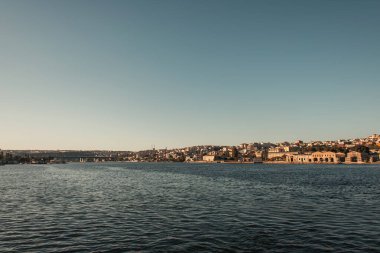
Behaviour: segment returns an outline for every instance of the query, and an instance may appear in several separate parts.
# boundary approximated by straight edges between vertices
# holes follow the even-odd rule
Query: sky
[[[75,0],[59,1],[1,0],[0,8],[0,149],[85,149],[140,150],[153,148],[178,147],[207,144],[222,145],[234,145],[245,142],[312,140],[326,140],[367,136],[373,133],[380,133],[380,1],[376,0],[287,0],[187,0],[131,0],[119,1]]]

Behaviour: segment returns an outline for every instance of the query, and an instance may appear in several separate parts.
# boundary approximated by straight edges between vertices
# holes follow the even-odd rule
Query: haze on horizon
[[[0,1],[0,101],[1,109],[0,132],[0,149],[93,149],[138,150],[151,148],[178,147],[202,144],[231,145],[247,142],[262,141],[324,140],[367,136],[380,130],[379,104],[380,80],[380,1],[370,0],[322,1],[281,0],[243,1],[196,0],[188,1],[165,0],[161,1],[136,0],[122,1],[6,1]]]

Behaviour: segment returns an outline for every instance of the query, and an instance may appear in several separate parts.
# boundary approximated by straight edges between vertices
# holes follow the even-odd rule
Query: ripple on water
[[[0,252],[46,252],[81,251],[86,252],[121,251],[164,252],[171,251],[204,252],[244,252],[380,252],[380,166],[324,166],[187,164],[71,164],[48,166],[1,166],[0,174]]]

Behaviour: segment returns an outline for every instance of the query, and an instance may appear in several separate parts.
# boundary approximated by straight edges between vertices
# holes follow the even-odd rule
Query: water
[[[0,252],[121,252],[125,251],[154,252],[182,251],[193,252],[376,252],[380,252],[380,165],[254,165],[198,164],[167,164],[105,163],[101,164],[28,165],[0,166]]]

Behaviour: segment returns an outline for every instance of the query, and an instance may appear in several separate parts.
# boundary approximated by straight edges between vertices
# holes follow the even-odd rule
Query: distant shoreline
[[[362,162],[358,163],[353,162],[349,163],[344,162],[340,163],[291,163],[284,161],[276,161],[254,162],[239,162],[235,161],[231,162],[206,162],[202,161],[190,162],[175,162],[171,161],[155,162],[142,162],[122,161],[105,161],[101,162],[77,162],[55,163],[16,163],[0,164],[0,166],[11,165],[47,165],[70,164],[95,164],[116,163],[120,163],[143,164],[149,163],[160,164],[166,163],[170,164],[172,163],[195,164],[218,164],[235,165],[239,164],[243,165],[252,164],[268,164],[289,165],[380,165],[380,161],[369,163]]]

